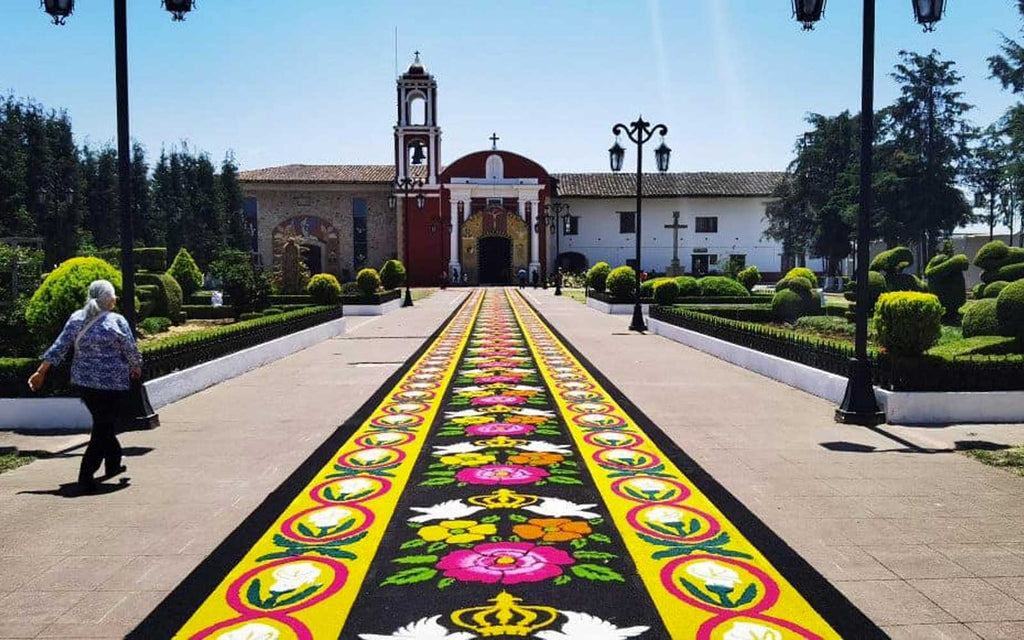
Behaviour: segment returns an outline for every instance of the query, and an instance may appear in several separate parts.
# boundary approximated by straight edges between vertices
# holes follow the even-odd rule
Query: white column
[[[450,251],[449,274],[453,282],[457,282],[456,278],[461,277],[461,266],[458,251],[458,240],[460,232],[460,228],[458,216],[458,202],[452,194],[450,205],[450,222],[451,226],[450,241]]]
[[[532,219],[529,223],[531,225],[530,230],[531,235],[530,254],[530,262],[529,269],[532,283],[533,274],[536,273],[540,276],[539,245],[539,226],[537,223],[539,219],[539,201],[535,199],[530,200],[531,205]]]

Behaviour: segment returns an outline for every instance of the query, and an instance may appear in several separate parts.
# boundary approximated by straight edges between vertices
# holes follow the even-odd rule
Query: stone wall
[[[337,255],[331,260],[331,249],[312,236],[308,241],[313,244],[320,244],[325,252],[323,257],[324,269],[341,278],[348,274],[349,278],[354,278],[353,199],[363,198],[367,206],[367,266],[379,269],[382,263],[397,253],[396,215],[388,207],[389,184],[298,184],[276,183],[243,183],[243,191],[246,197],[257,198],[257,228],[259,252],[263,264],[267,269],[274,266],[274,229],[289,219],[306,217],[323,220],[338,233]]]

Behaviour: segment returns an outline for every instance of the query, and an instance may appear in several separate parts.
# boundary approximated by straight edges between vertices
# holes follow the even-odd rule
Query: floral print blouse
[[[141,368],[142,358],[128,324],[124,317],[117,313],[107,312],[92,325],[79,341],[72,360],[71,375],[72,384],[82,387],[105,390],[129,390],[129,368]],[[79,332],[88,324],[84,311],[80,310],[71,315],[60,335],[43,356],[43,360],[56,366],[64,359],[70,349],[74,349]]]

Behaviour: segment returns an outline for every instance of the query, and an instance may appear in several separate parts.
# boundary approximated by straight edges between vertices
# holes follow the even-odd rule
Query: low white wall
[[[980,392],[894,392],[875,387],[875,395],[890,424],[1004,423],[1024,422],[1024,391]],[[846,386],[845,377],[794,362],[654,319],[649,319],[648,324],[650,331],[817,396],[837,404],[842,401]]]
[[[586,299],[587,306],[607,314],[616,315],[632,315],[634,308],[634,303],[607,303],[589,296]],[[645,316],[649,313],[649,304],[641,304],[642,312]]]
[[[155,410],[211,386],[267,364],[340,334],[345,331],[345,318],[334,320],[263,343],[184,370],[178,371],[144,383],[151,403]],[[91,418],[83,403],[78,398],[18,398],[14,399],[0,399],[0,429],[51,430],[81,430],[91,428]]]
[[[343,305],[344,313],[347,316],[380,316],[401,308],[403,301],[402,297],[379,305]]]

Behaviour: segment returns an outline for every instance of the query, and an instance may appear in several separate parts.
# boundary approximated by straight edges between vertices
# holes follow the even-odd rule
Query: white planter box
[[[875,394],[889,424],[1003,423],[1024,422],[1024,391],[980,392],[894,392],[875,387]],[[735,344],[651,318],[647,324],[651,332],[710,354],[732,363],[830,401],[837,404],[843,400],[847,378]]]
[[[403,301],[402,297],[379,305],[343,305],[343,311],[346,316],[381,316],[401,308]]]
[[[607,303],[588,296],[586,299],[587,306],[607,314],[616,315],[632,315],[634,308],[634,303]],[[650,304],[641,304],[642,312],[646,317],[649,312]]]
[[[221,357],[217,359],[146,382],[145,386],[153,408],[158,409],[206,388],[287,356],[344,332],[346,319],[340,318]],[[78,398],[17,398],[13,399],[0,399],[0,429],[49,430],[88,430],[91,426],[91,418],[83,403]]]

